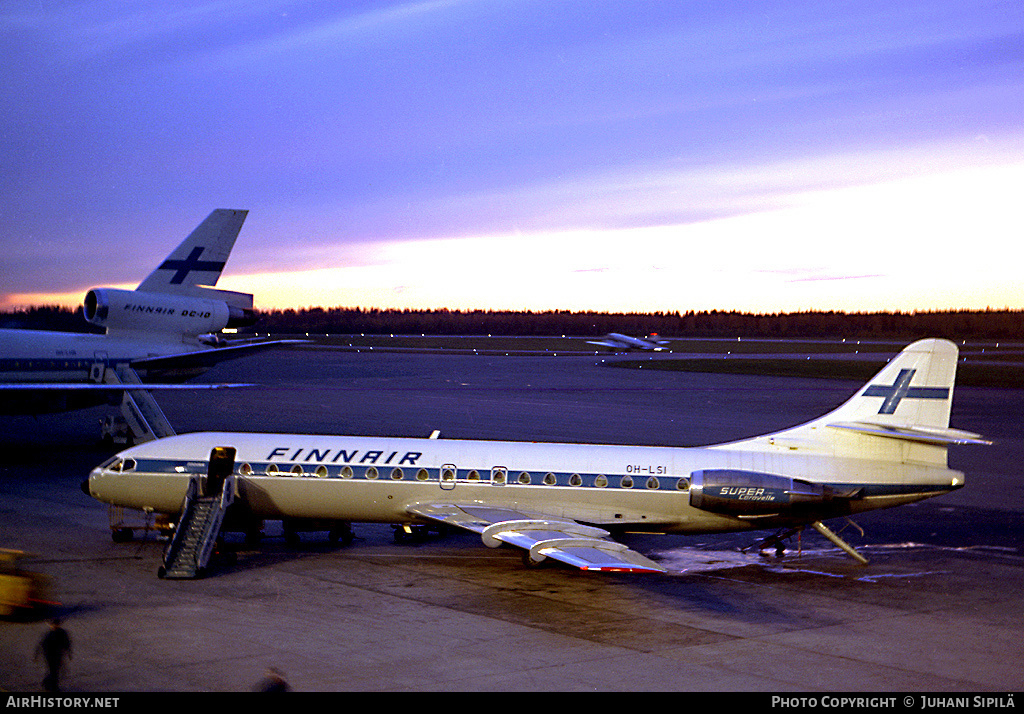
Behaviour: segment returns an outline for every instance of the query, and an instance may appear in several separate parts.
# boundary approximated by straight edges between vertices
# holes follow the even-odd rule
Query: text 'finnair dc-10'
[[[985,443],[976,434],[948,428],[958,352],[953,342],[931,339],[909,345],[849,400],[822,418],[782,431],[736,442],[696,448],[241,433],[197,433],[168,438],[128,449],[93,471],[85,487],[99,501],[164,514],[180,514],[175,538],[192,523],[189,503],[212,500],[212,510],[232,513],[242,522],[263,519],[328,522],[340,527],[355,522],[449,525],[478,533],[486,545],[510,544],[524,548],[531,563],[550,558],[589,570],[664,571],[661,565],[613,540],[618,532],[704,533],[813,527],[857,559],[864,559],[821,522],[826,519],[909,503],[963,487],[965,475],[947,466],[947,446],[958,443]]]

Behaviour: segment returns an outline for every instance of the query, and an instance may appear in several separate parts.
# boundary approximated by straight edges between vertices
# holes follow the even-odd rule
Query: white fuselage
[[[791,449],[756,451],[727,447],[686,448],[342,436],[198,433],[173,437],[133,447],[92,472],[88,483],[91,496],[111,504],[169,514],[179,513],[190,476],[206,473],[212,448],[226,446],[236,449],[237,492],[241,500],[257,518],[327,519],[354,522],[407,522],[417,520],[409,510],[421,503],[478,503],[622,529],[673,532],[708,532],[756,529],[898,505],[961,487],[963,475],[945,468],[795,452]],[[758,515],[715,513],[693,507],[690,500],[691,476],[702,469],[727,469],[784,476],[842,488],[857,486],[860,496],[839,506],[822,503],[817,510]]]
[[[128,362],[149,357],[181,353],[206,348],[197,339],[181,335],[154,333],[120,333],[111,335],[30,330],[0,330],[0,382],[15,383],[46,383],[51,382],[74,383],[95,381],[94,366]]]
[[[31,414],[52,413],[91,407],[120,400],[120,395],[112,392],[60,389],[62,385],[72,386],[104,383],[110,367],[152,357],[175,355],[209,348],[194,339],[179,335],[156,333],[132,333],[100,334],[18,330],[0,330],[0,386],[0,414]],[[178,368],[171,367],[160,370],[158,377],[163,381],[180,382],[202,373],[206,369],[189,366]],[[138,367],[137,372],[143,380],[155,376],[145,369]],[[31,385],[42,385],[37,390]]]

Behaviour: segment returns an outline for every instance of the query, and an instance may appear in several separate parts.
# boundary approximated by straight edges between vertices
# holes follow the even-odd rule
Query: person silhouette
[[[50,623],[50,628],[40,641],[35,654],[36,661],[40,654],[44,657],[47,667],[47,673],[43,680],[43,687],[46,691],[55,692],[60,691],[60,676],[65,656],[70,660],[72,656],[72,646],[70,637],[67,632],[62,626],[60,618],[54,618]]]

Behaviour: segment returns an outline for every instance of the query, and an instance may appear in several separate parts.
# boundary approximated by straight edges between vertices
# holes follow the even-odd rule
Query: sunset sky
[[[1024,8],[1019,1],[702,2],[526,0],[439,0],[418,2],[176,1],[161,2],[6,0],[0,6],[0,142],[0,309],[37,304],[78,305],[90,286],[135,286],[215,207],[250,210],[219,287],[255,293],[257,307],[343,306],[477,309],[846,311],[1024,307]]]

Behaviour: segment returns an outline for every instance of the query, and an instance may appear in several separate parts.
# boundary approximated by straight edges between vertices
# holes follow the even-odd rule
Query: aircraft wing
[[[550,558],[590,571],[639,572],[666,572],[665,568],[610,538],[609,532],[567,519],[550,518],[520,511],[478,504],[431,503],[417,505],[408,509],[410,513],[436,522],[465,529],[480,534],[485,545],[496,548],[504,542],[527,550],[531,562],[535,563]]]
[[[243,357],[256,352],[271,348],[301,344],[306,344],[306,340],[274,340],[270,341],[239,344],[171,355],[163,355],[156,357],[135,359],[131,363],[133,369],[155,371],[210,367],[221,362]]]
[[[88,383],[58,382],[28,382],[24,383],[0,383],[0,391],[58,391],[62,392],[87,391],[105,391],[116,392],[145,390],[143,391],[192,390],[211,390],[250,387],[257,385],[249,383],[206,383],[184,384],[175,383],[163,384]]]

